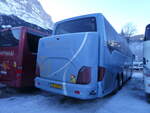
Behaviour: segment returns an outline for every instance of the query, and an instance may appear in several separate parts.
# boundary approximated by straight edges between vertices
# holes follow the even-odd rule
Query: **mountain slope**
[[[12,15],[16,16],[21,19],[30,23],[32,23],[41,27],[45,29],[49,29],[52,28],[52,24],[53,24],[51,17],[44,11],[41,5],[38,1],[39,0],[0,0],[0,13],[6,15]]]
[[[34,24],[29,23],[21,19],[14,15],[6,15],[0,14],[0,30],[5,28],[12,27],[24,26],[32,28],[46,33],[49,34],[51,34],[52,31],[49,29],[45,29],[38,26]]]

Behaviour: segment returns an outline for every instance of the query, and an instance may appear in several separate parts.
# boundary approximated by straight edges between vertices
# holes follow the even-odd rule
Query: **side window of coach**
[[[147,27],[145,33],[145,37],[144,41],[150,40],[150,27]]]

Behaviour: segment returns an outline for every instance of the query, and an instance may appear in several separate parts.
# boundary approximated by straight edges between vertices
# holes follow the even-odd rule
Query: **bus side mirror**
[[[116,49],[120,47],[121,46],[120,43],[114,40],[111,40],[107,41],[107,43],[108,47],[112,49]]]

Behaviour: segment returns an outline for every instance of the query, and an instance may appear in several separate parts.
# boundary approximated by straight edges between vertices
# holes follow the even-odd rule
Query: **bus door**
[[[42,37],[34,34],[37,34],[35,33],[26,32],[25,36],[25,40],[23,56],[22,66],[22,70],[23,78],[22,77],[23,82],[22,84],[26,86],[30,85],[28,86],[30,86],[34,84],[34,82],[33,82],[35,77],[36,65],[36,60],[38,48],[39,39]]]

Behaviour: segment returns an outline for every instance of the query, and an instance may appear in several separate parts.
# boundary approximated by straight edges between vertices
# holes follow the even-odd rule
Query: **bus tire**
[[[117,84],[116,88],[112,91],[112,95],[114,95],[119,91],[118,78],[116,80]]]

